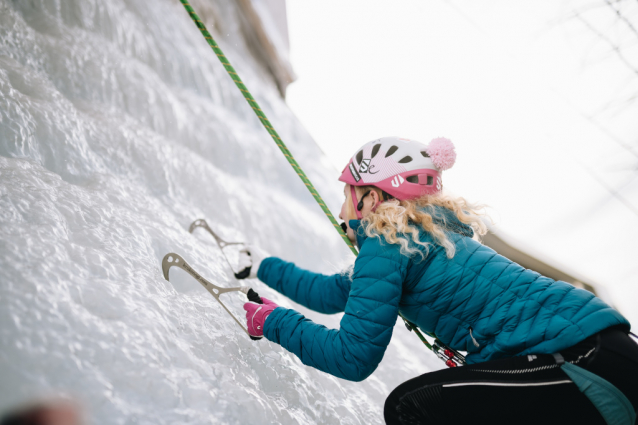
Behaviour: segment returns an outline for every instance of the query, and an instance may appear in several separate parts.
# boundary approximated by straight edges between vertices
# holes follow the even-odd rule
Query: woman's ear
[[[376,190],[372,190],[370,193],[370,196],[373,202],[372,205],[372,207],[376,206],[379,203],[380,199],[380,198]]]
[[[379,194],[375,191],[377,190],[370,190],[369,193],[363,201],[365,206],[362,211],[364,217],[368,215],[369,213],[374,211],[379,202]]]

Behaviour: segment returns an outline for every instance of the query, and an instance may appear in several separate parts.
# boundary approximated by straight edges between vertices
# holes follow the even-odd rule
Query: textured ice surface
[[[399,383],[440,365],[400,323],[379,370],[362,383],[349,383],[305,366],[295,357],[270,341],[252,342],[202,287],[181,270],[172,269],[170,283],[163,279],[160,264],[165,253],[176,251],[209,280],[225,287],[236,284],[211,237],[201,230],[188,234],[188,224],[202,217],[226,239],[253,241],[273,254],[313,270],[331,273],[354,259],[262,127],[177,1],[89,0],[0,0],[0,411],[41,394],[66,393],[82,401],[92,423],[300,423],[381,424],[384,397]],[[194,2],[214,29],[218,41],[285,141],[333,211],[338,211],[342,196],[336,172],[281,99],[273,83],[245,46],[234,1]],[[309,312],[254,280],[256,291],[329,327],[338,327],[340,317]],[[230,293],[228,303],[240,317],[243,297]]]

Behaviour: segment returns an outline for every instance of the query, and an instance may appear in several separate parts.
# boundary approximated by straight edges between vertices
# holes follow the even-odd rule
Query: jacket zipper
[[[512,374],[531,373],[560,367],[557,363],[547,365],[524,369],[495,370],[473,369],[473,371],[480,372],[496,373],[505,374]],[[573,361],[569,361],[569,363],[576,365],[583,359],[587,358],[595,351],[597,347],[594,347],[584,355],[580,355],[577,359]]]

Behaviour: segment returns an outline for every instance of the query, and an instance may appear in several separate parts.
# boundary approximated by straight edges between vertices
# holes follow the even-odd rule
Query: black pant
[[[403,383],[392,392],[386,401],[384,415],[387,424],[435,424],[458,423],[487,424],[558,424],[606,424],[601,415],[589,400],[557,365],[552,355],[542,354],[503,359],[428,373]],[[567,361],[571,361],[610,382],[626,395],[638,412],[638,345],[622,330],[609,328],[561,352]]]

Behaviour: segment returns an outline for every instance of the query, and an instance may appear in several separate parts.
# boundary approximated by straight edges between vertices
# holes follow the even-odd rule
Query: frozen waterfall
[[[303,365],[295,356],[269,341],[252,342],[197,282],[181,270],[171,269],[171,283],[163,280],[160,263],[166,252],[177,252],[208,279],[223,287],[236,283],[212,238],[203,231],[188,233],[188,224],[202,217],[227,240],[252,241],[277,256],[314,271],[334,273],[354,259],[225,72],[177,0],[85,0],[0,0],[0,411],[40,395],[67,394],[82,403],[91,424],[219,423],[224,424],[369,424],[382,423],[383,400],[395,386],[416,375],[442,366],[400,322],[379,369],[363,383],[346,382]],[[280,97],[276,85],[251,52],[243,36],[236,2],[205,0],[192,3],[206,19],[214,21],[217,41],[333,212],[338,212],[342,197],[338,174]],[[284,306],[294,308],[327,327],[338,327],[340,317],[309,312],[255,280],[252,288]],[[243,317],[242,296],[231,293],[226,300],[238,317]]]

